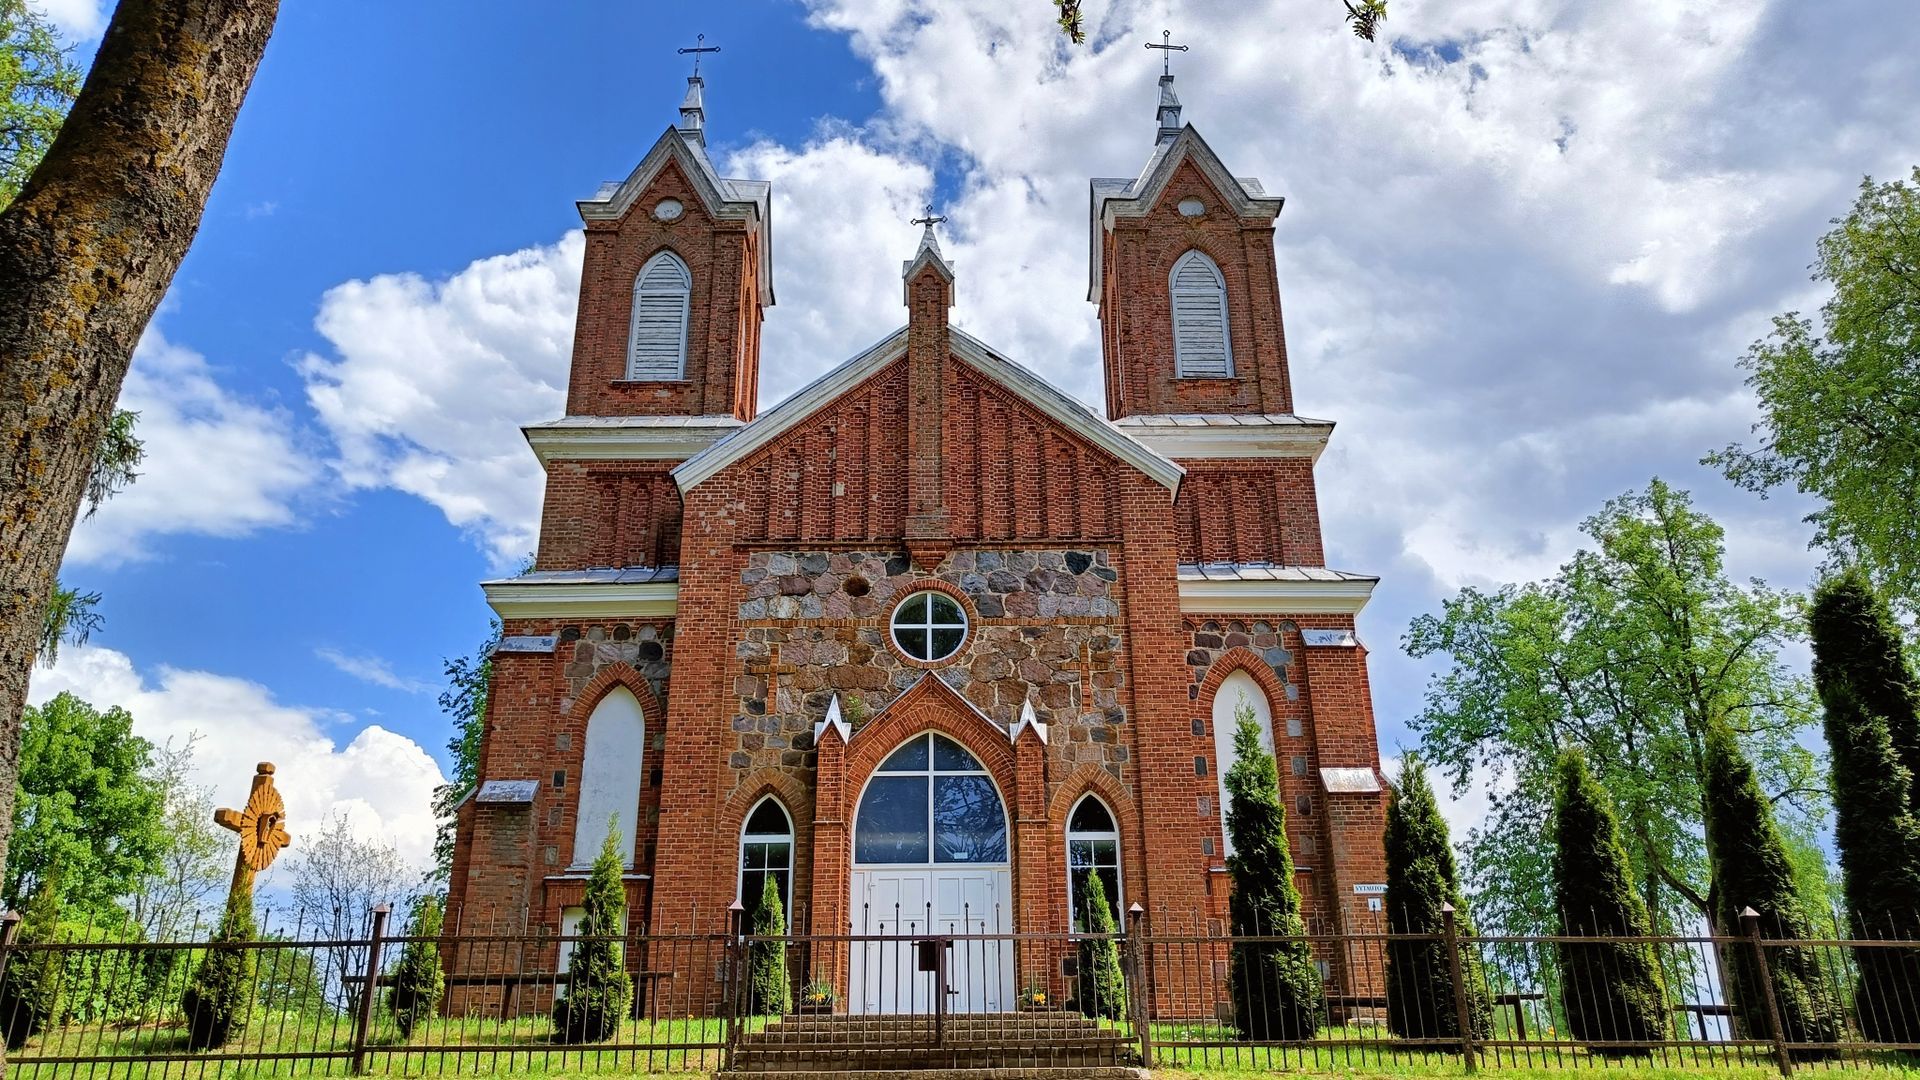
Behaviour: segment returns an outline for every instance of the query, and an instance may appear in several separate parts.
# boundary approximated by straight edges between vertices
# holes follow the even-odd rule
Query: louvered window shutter
[[[1224,283],[1216,265],[1202,253],[1188,252],[1175,265],[1170,280],[1177,372],[1179,378],[1232,377],[1233,367]]]
[[[685,264],[671,252],[662,252],[647,263],[636,279],[631,326],[627,378],[634,380],[676,380],[684,377],[691,276]]]

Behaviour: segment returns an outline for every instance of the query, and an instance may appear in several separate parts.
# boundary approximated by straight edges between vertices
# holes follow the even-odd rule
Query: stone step
[[[736,1070],[717,1073],[716,1080],[1150,1080],[1150,1074],[1144,1069],[1127,1066],[1099,1066],[1092,1067],[964,1068],[937,1070],[892,1069],[805,1069],[776,1071]]]
[[[1012,1067],[1090,1068],[1122,1066],[1127,1063],[1128,1048],[1118,1045],[1015,1048],[984,1043],[968,1046],[918,1047],[819,1047],[791,1048],[743,1045],[735,1050],[734,1068],[744,1071],[831,1069],[903,1070]]]

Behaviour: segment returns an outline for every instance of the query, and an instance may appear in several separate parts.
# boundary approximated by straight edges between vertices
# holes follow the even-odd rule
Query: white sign
[[[1357,639],[1352,631],[1341,629],[1303,629],[1301,632],[1304,645],[1311,647],[1352,647],[1358,645]]]
[[[1386,884],[1354,884],[1353,893],[1360,895],[1385,895],[1387,888]]]

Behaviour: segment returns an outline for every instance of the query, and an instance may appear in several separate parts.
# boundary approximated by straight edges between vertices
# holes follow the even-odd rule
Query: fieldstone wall
[[[618,623],[602,626],[565,626],[559,631],[557,650],[566,661],[564,671],[568,689],[567,699],[561,703],[562,712],[571,708],[572,702],[605,666],[624,663],[640,673],[664,709],[667,701],[671,656],[672,622],[664,621],[659,623]],[[648,717],[650,732],[665,721],[662,717]]]
[[[812,729],[837,691],[855,727],[931,671],[999,725],[1011,726],[1028,700],[1050,731],[1051,752],[1065,768],[1092,760],[1119,774],[1129,756],[1116,728],[1128,720],[1121,699],[1119,604],[1114,595],[1117,576],[1105,549],[1028,551],[956,550],[931,575],[915,571],[904,554],[888,552],[760,552],[750,555],[742,570],[740,672],[734,680],[736,748],[729,762],[738,771],[772,767],[802,775],[814,767]],[[914,590],[941,585],[969,607],[970,631],[958,654],[929,666],[907,659],[892,646],[889,622],[894,607]]]

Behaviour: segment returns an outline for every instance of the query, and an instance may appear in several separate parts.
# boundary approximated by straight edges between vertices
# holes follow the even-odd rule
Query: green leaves
[[[1824,504],[1806,518],[1817,528],[1816,541],[1842,562],[1858,561],[1909,614],[1920,609],[1920,424],[1920,242],[1920,167],[1908,182],[1863,180],[1854,206],[1818,243],[1813,279],[1832,284],[1833,294],[1820,311],[1821,329],[1795,311],[1776,316],[1770,336],[1754,343],[1740,363],[1763,411],[1756,445],[1733,444],[1705,459],[1737,484],[1763,496],[1785,486],[1818,497]]]
[[[1551,869],[1545,856],[1556,759],[1565,744],[1582,748],[1599,782],[1612,794],[1633,868],[1656,926],[1672,927],[1706,911],[1709,885],[1703,837],[1703,738],[1710,723],[1726,723],[1740,734],[1767,790],[1787,796],[1780,807],[1791,830],[1803,832],[1818,817],[1819,763],[1801,741],[1813,718],[1809,688],[1780,662],[1780,652],[1799,632],[1800,599],[1757,582],[1736,584],[1724,574],[1722,529],[1680,492],[1657,480],[1612,500],[1582,526],[1591,543],[1544,581],[1503,586],[1495,591],[1468,589],[1411,624],[1403,643],[1410,656],[1446,661],[1429,682],[1422,711],[1409,725],[1421,736],[1422,756],[1459,786],[1476,777],[1492,790],[1489,818],[1466,838],[1469,878],[1482,916],[1509,933],[1552,928]]]
[[[61,46],[47,18],[23,0],[0,0],[0,209],[4,209],[21,190],[53,140],[80,88],[81,72]]]
[[[1441,935],[1445,928],[1444,905],[1452,904],[1458,914],[1457,932],[1470,935],[1474,931],[1459,889],[1454,856],[1443,817],[1423,765],[1417,757],[1409,756],[1389,794],[1385,832],[1387,930],[1391,934]],[[1389,1030],[1403,1038],[1459,1038],[1461,1028],[1448,955],[1444,940],[1396,940],[1388,943],[1385,974]],[[1486,1038],[1492,1030],[1491,1009],[1474,949],[1462,954],[1462,980],[1468,988],[1467,1017],[1475,1038]]]

